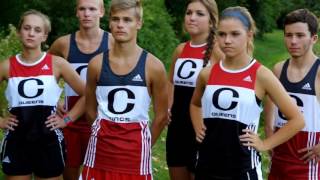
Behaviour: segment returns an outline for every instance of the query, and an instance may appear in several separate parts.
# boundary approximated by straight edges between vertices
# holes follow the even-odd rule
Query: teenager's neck
[[[228,57],[226,56],[225,60],[222,62],[224,67],[231,70],[236,70],[241,69],[249,65],[252,59],[252,57],[247,53],[245,52],[243,53],[233,57]]]
[[[137,45],[136,41],[133,41],[124,43],[115,42],[113,48],[112,47],[113,54],[114,56],[119,57],[131,57],[136,54],[136,52],[141,48]]]
[[[103,30],[99,27],[95,27],[97,28],[92,28],[88,29],[80,28],[79,32],[78,30],[78,36],[82,39],[87,40],[91,40],[100,39],[98,40],[102,39],[100,38],[103,33]]]
[[[43,53],[40,48],[38,49],[23,49],[23,50],[20,56],[20,60],[26,63],[33,63],[39,60],[43,54]]]
[[[191,38],[190,41],[192,45],[200,45],[206,43],[207,43],[208,33],[202,33],[204,34],[190,35]]]
[[[317,56],[313,53],[315,52],[311,51],[302,56],[296,57],[291,57],[291,65],[298,67],[302,67],[309,66],[309,65],[314,63],[314,62],[317,58]]]

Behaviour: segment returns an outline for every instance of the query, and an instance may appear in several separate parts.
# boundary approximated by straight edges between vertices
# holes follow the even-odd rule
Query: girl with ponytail
[[[195,134],[190,117],[189,108],[190,102],[196,82],[197,76],[201,69],[217,61],[222,57],[222,53],[215,44],[215,35],[218,18],[218,10],[215,0],[191,0],[188,2],[184,20],[184,27],[186,31],[190,36],[190,40],[179,45],[175,50],[173,56],[173,61],[170,68],[169,83],[169,109],[170,123],[168,127],[166,150],[167,163],[169,170],[171,180],[192,180],[197,158],[197,143],[195,138]]]

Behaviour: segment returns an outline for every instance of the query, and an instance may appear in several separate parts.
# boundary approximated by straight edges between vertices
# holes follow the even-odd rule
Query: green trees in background
[[[167,64],[170,60],[172,52],[178,43],[187,39],[187,35],[184,33],[182,28],[184,13],[188,0],[143,0],[144,12],[144,25],[139,34],[138,42],[141,46],[153,53]],[[75,6],[76,0],[9,0],[0,2],[2,9],[0,12],[0,32],[9,33],[8,24],[12,24],[16,26],[18,23],[19,17],[22,12],[29,9],[36,9],[41,11],[49,16],[52,22],[52,31],[47,42],[49,46],[57,37],[77,30],[78,26],[77,18],[75,16]],[[299,8],[308,8],[320,16],[320,4],[319,0],[232,0],[216,0],[219,8],[220,12],[227,7],[240,5],[248,8],[256,21],[259,31],[260,37],[266,32],[270,32],[275,28],[281,28],[284,15],[290,11]],[[102,29],[108,30],[108,20],[106,15],[101,22]],[[105,0],[105,6],[107,11],[110,0]]]
[[[36,9],[46,14],[50,17],[52,24],[52,31],[49,36],[46,47],[47,47],[59,36],[70,33],[78,29],[78,22],[75,16],[75,0],[12,0],[8,1],[1,1],[0,4],[2,11],[0,11],[0,61],[5,59],[17,53],[21,50],[21,46],[17,37],[15,26],[17,26],[20,16],[23,12],[29,9]],[[143,5],[144,7],[144,25],[139,33],[138,42],[142,47],[156,55],[160,59],[167,65],[168,65],[171,60],[171,55],[179,41],[176,37],[173,29],[171,25],[172,21],[164,5],[163,0],[145,0]],[[1,83],[0,90],[0,115],[6,112],[6,102],[4,96],[4,91],[5,83]],[[108,30],[108,21],[106,15],[101,21],[101,26],[103,29]],[[108,13],[108,5],[111,0],[105,0],[106,14]]]
[[[8,1],[2,1],[0,4],[3,9],[0,13],[0,29],[8,33],[7,27],[9,23],[17,26],[21,13],[29,9],[36,9],[48,15],[52,23],[52,31],[48,38],[47,44],[49,45],[59,36],[70,33],[78,29],[78,22],[75,13],[75,6],[76,0],[45,0],[47,1],[39,0],[12,0]],[[172,28],[171,23],[172,21],[164,5],[163,0],[145,0],[143,5],[144,7],[144,24],[139,34],[138,42],[141,46],[154,54],[166,64],[170,61],[172,53],[178,41]],[[101,27],[106,30],[108,30],[108,21],[107,15],[101,20]],[[111,0],[105,0],[106,14],[108,13],[108,5]]]
[[[295,9],[302,8],[308,8],[319,16],[320,14],[320,0],[258,0],[216,0],[220,12],[224,9],[231,6],[244,6],[248,8],[256,22],[257,26],[259,30],[259,37],[263,36],[263,34],[267,32],[271,32],[275,28],[282,28],[282,20],[285,14]],[[174,28],[177,33],[177,36],[181,39],[185,38],[184,37],[182,26],[184,12],[186,8],[187,0],[164,0],[169,13],[174,17]]]
[[[3,60],[14,54],[15,54],[20,51],[21,47],[17,36],[15,27],[11,25],[10,24],[7,30],[8,31],[8,35],[0,34],[0,60]],[[1,117],[6,113],[7,103],[4,97],[4,92],[6,85],[7,84],[3,82],[0,86],[0,115]]]
[[[167,68],[171,60],[171,56],[175,48],[179,42],[171,25],[172,21],[171,17],[167,12],[164,5],[163,0],[152,0],[152,4],[149,0],[148,3],[144,3],[144,24],[140,32],[139,31],[138,43],[143,47],[154,54],[164,62]]]

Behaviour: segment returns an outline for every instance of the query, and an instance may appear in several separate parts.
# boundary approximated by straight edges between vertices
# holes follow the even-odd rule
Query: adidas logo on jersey
[[[312,90],[312,89],[309,83],[306,83],[302,88],[302,89],[307,90]]]
[[[8,156],[7,156],[1,161],[7,163],[11,163],[11,162]]]
[[[46,63],[41,69],[44,70],[49,70],[50,69]]]
[[[142,82],[143,80],[140,75],[141,74],[138,74],[134,77],[133,77],[132,81],[137,81]]]
[[[250,82],[252,82],[252,80],[250,76],[248,76],[244,78],[243,81]]]

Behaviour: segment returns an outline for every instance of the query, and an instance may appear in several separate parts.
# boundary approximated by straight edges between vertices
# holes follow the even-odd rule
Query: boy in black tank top
[[[306,123],[305,127],[296,135],[281,145],[273,149],[271,168],[269,176],[269,180],[309,179],[320,179],[319,156],[320,158],[320,140],[319,142],[320,128],[319,121],[320,115],[319,90],[320,80],[319,78],[320,74],[319,69],[320,61],[313,51],[313,45],[317,42],[318,38],[317,34],[318,30],[318,19],[313,13],[306,9],[299,9],[289,13],[285,18],[284,23],[284,39],[285,45],[291,57],[289,59],[280,62],[275,65],[273,71],[299,108],[303,115]],[[267,123],[265,124],[266,134],[271,135],[278,131],[281,127],[287,124],[287,118],[269,101],[267,101],[265,118]]]
[[[137,45],[137,34],[142,25],[142,7],[140,1],[118,0],[112,0],[110,11],[110,30],[115,40],[114,44],[108,53],[102,53],[93,58],[88,65],[88,74],[86,96],[87,114],[93,124],[93,130],[88,147],[85,160],[85,165],[82,174],[83,179],[98,179],[103,176],[106,179],[116,179],[120,177],[127,180],[152,180],[151,159],[151,149],[167,123],[167,97],[166,74],[163,63],[150,53],[146,53],[142,48]],[[155,115],[149,131],[148,122],[148,111],[151,98]]]
[[[100,18],[103,17],[105,9],[103,0],[77,0],[77,9],[76,14],[79,21],[79,30],[71,34],[66,35],[59,38],[53,43],[49,50],[49,52],[67,59],[68,61],[81,77],[82,81],[86,81],[87,66],[90,60],[95,56],[100,53],[107,51],[114,40],[111,35],[100,28]],[[91,127],[85,117],[86,116],[81,116],[75,123],[71,124],[66,128],[63,131],[66,140],[67,156],[66,165],[64,175],[65,180],[79,179],[80,169],[81,165],[82,165],[87,145],[91,130]],[[73,107],[78,101],[78,96],[66,83],[65,88],[65,101],[60,103],[58,111],[63,115],[64,111]]]

